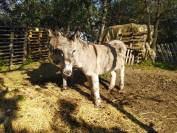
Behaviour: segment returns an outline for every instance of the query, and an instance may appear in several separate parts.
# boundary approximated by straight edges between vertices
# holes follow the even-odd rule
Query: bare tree
[[[99,36],[98,41],[99,45],[101,42],[101,41],[105,27],[106,23],[106,19],[107,17],[109,5],[111,1],[112,0],[101,0],[102,10],[102,15],[101,24]]]

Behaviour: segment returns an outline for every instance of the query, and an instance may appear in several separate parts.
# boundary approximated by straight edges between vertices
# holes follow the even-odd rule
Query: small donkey
[[[94,96],[94,101],[96,106],[100,106],[101,100],[99,90],[99,75],[104,73],[107,72],[111,72],[111,80],[109,88],[109,91],[115,87],[116,77],[116,70],[120,70],[120,90],[122,90],[124,86],[124,71],[125,67],[124,62],[125,64],[126,47],[122,41],[116,40],[111,41],[107,44],[98,45],[94,44],[90,45],[83,41],[78,38],[76,34],[69,38],[64,37],[60,35],[59,34],[55,41],[51,37],[50,43],[54,45],[55,42],[54,56],[55,60],[60,60],[63,64],[63,74],[67,77],[72,75],[72,71],[73,67],[76,67],[81,69],[84,73],[90,80],[92,83],[92,93]]]
[[[54,64],[59,68],[59,72],[61,72],[62,71],[64,67],[64,63],[63,52],[59,49],[57,49],[58,45],[60,45],[59,39],[60,41],[60,39],[64,39],[64,38],[61,32],[50,30],[48,30],[49,42],[49,46],[48,46],[50,51],[49,54],[50,52],[49,58],[50,62]],[[68,85],[67,84],[67,78],[62,72],[63,84],[62,88],[65,89],[66,89]]]

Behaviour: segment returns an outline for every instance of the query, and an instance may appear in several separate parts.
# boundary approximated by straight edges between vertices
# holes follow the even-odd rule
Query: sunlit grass
[[[141,69],[145,70],[144,69],[156,70],[157,69],[174,70],[177,70],[177,65],[173,64],[166,63],[162,62],[157,62],[153,63],[153,62],[149,60],[145,60],[147,61],[144,61],[139,64],[135,64],[131,66],[127,66],[127,67],[131,67]]]

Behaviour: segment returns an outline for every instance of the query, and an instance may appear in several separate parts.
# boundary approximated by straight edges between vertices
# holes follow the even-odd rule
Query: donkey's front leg
[[[99,78],[97,74],[95,74],[91,76],[93,89],[93,93],[94,97],[95,105],[97,107],[100,105],[101,101],[99,89]]]
[[[110,83],[108,92],[109,92],[115,87],[116,81],[116,72],[115,71],[111,71],[111,82]]]
[[[68,85],[67,84],[67,77],[63,76],[62,79],[63,77],[63,84],[62,88],[63,90],[67,89]]]
[[[93,87],[92,84],[92,78],[90,76],[86,76],[88,83],[88,87],[89,89]],[[94,97],[94,93],[92,88],[91,91],[91,96]]]

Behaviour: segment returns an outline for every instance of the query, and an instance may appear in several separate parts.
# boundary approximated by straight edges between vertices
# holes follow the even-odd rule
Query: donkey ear
[[[69,41],[70,40],[74,41],[80,38],[80,32],[78,31],[77,30],[74,34],[69,37]]]
[[[57,34],[58,37],[63,37],[62,33],[58,31]]]
[[[48,36],[51,37],[53,36],[52,30],[50,29],[48,29]]]

